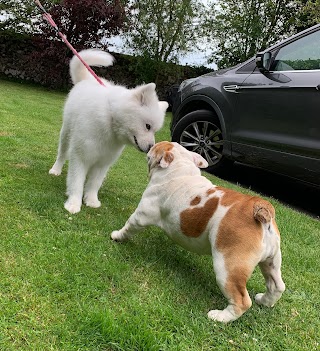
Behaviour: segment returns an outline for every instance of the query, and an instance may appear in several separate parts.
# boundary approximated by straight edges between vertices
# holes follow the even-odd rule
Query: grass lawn
[[[110,239],[110,231],[121,228],[138,203],[148,181],[145,155],[136,151],[133,147],[128,147],[110,172],[100,192],[101,209],[84,208],[78,215],[70,216],[64,208],[66,168],[60,177],[49,176],[48,172],[55,159],[65,94],[48,91],[41,88],[0,80],[0,321],[0,350],[8,351],[15,350],[64,351],[68,350],[109,351],[113,350],[144,351],[271,350],[305,351],[320,350],[319,250],[320,222],[270,199],[277,211],[277,220],[282,236],[283,276],[287,289],[278,303],[271,310],[254,304],[251,309],[238,320],[226,325],[207,320],[207,312],[213,308],[225,308],[226,302],[215,282],[211,259],[187,252],[172,243],[158,228],[152,227],[125,244],[115,244]],[[257,269],[247,285],[251,297],[264,290],[264,279]],[[157,140],[169,140],[169,113],[164,128],[158,133]],[[214,183],[250,192],[206,174]]]

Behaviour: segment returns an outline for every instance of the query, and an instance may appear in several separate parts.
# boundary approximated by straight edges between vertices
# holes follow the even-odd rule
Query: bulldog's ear
[[[193,152],[189,152],[192,154],[194,164],[198,167],[201,168],[206,168],[208,167],[208,163],[202,156],[197,153]]]
[[[167,168],[171,163],[174,160],[174,156],[172,152],[169,151],[165,151],[159,163],[160,167],[163,168]]]

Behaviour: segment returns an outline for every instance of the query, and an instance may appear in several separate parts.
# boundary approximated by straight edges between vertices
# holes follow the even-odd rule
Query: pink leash
[[[51,16],[44,8],[41,4],[39,0],[35,0],[36,5],[38,6],[43,13],[43,16],[45,20],[54,28],[56,32],[62,39],[71,50],[78,58],[91,74],[102,86],[106,86],[105,85],[102,80],[98,77],[88,64],[83,60],[79,54],[70,43],[67,39],[65,35],[61,33],[57,25],[54,21]]]

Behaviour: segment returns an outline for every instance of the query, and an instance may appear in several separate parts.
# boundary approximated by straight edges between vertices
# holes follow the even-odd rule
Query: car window
[[[320,31],[317,31],[295,41],[281,48],[277,54],[274,62],[272,66],[271,70],[276,71],[308,70],[320,70]]]

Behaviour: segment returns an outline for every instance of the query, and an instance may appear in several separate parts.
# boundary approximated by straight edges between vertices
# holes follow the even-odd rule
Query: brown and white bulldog
[[[247,195],[225,188],[213,185],[208,179],[202,176],[198,167],[203,168],[208,166],[207,161],[197,153],[191,152],[177,143],[164,141],[154,145],[148,153],[149,176],[150,181],[137,208],[120,231],[112,231],[111,238],[116,241],[123,241],[149,225],[156,225],[163,229],[171,239],[186,249],[201,254],[212,255],[217,283],[229,304],[224,310],[212,310],[208,312],[208,318],[223,322],[227,322],[235,320],[251,307],[252,303],[245,285],[258,263],[266,282],[266,292],[257,294],[254,299],[258,304],[272,307],[281,296],[286,287],[281,276],[281,263],[280,236],[275,219],[275,210],[269,202],[259,197]]]

